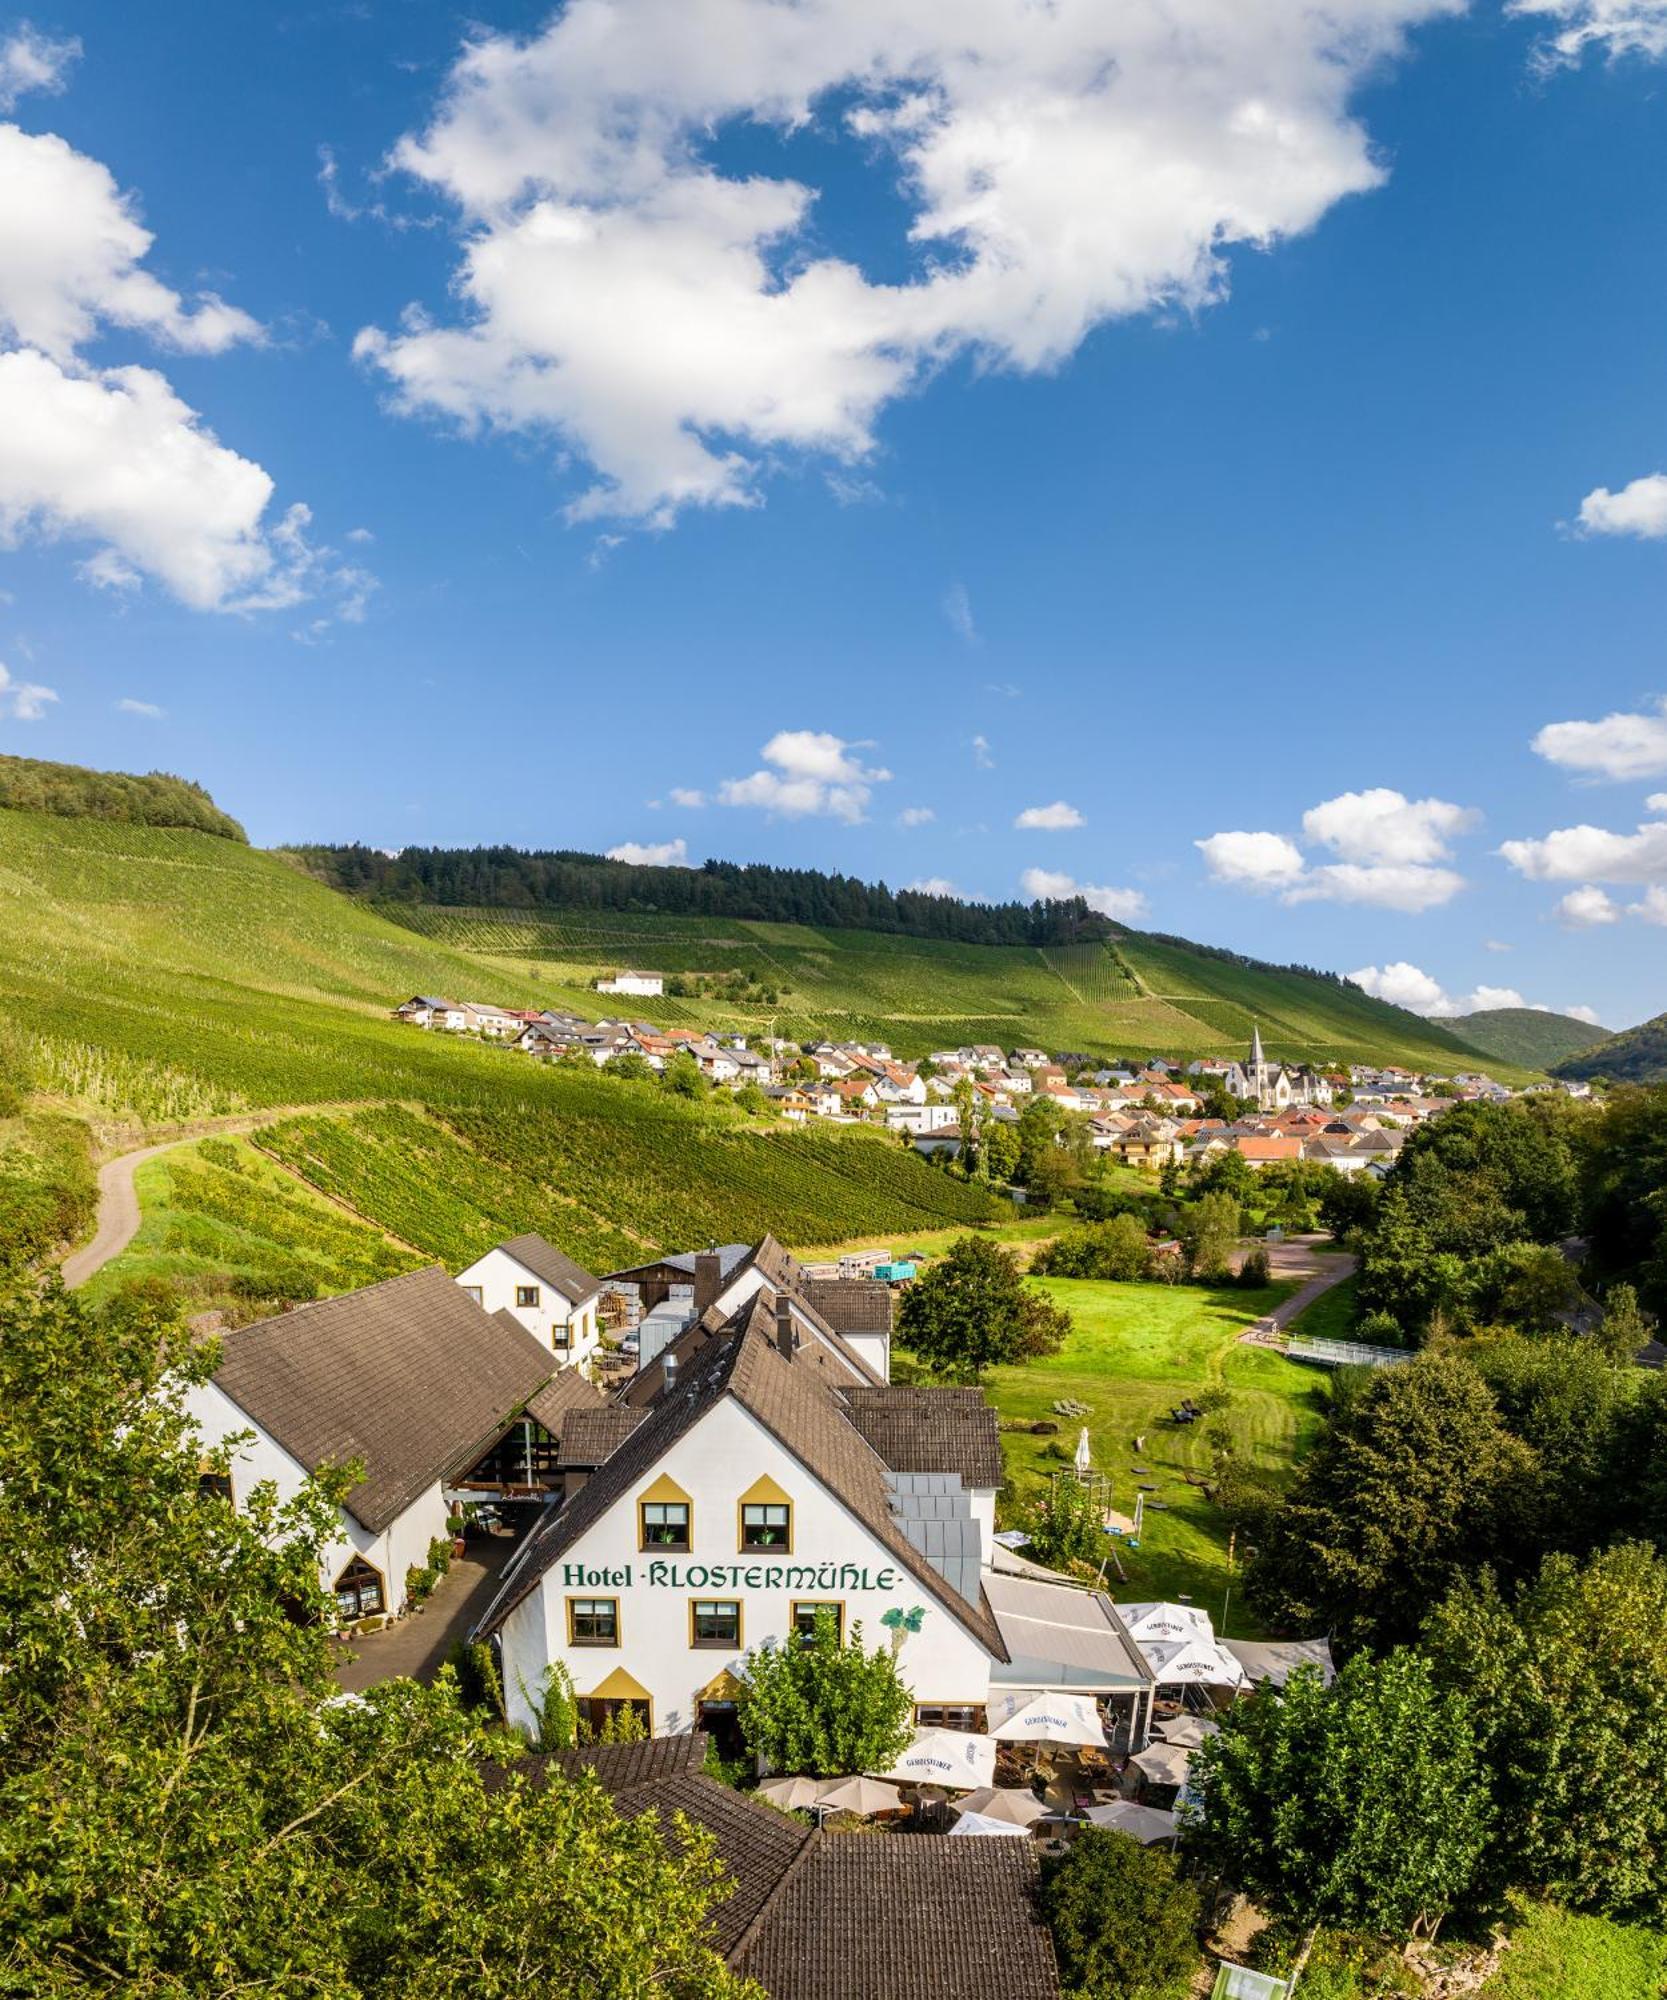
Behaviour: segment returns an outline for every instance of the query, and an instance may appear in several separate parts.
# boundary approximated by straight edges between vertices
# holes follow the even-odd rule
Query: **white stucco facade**
[[[392,1615],[404,1609],[406,1572],[427,1562],[430,1541],[445,1536],[448,1509],[438,1481],[417,1497],[385,1530],[371,1531],[345,1509],[337,1509],[338,1532],[320,1557],[320,1581],[332,1593],[344,1569],[358,1555],[382,1576],[385,1611]],[[212,1381],[191,1386],[183,1402],[207,1447],[239,1433],[254,1433],[236,1454],[231,1465],[232,1503],[241,1511],[254,1487],[269,1480],[283,1501],[292,1498],[303,1486],[309,1471]]]
[[[512,1721],[529,1729],[545,1668],[563,1661],[581,1698],[647,1700],[654,1734],[678,1734],[697,1725],[702,1694],[740,1672],[746,1650],[792,1635],[795,1604],[838,1603],[846,1637],[860,1622],[864,1643],[876,1650],[892,1648],[895,1633],[881,1621],[888,1610],[919,1615],[919,1630],[903,1634],[897,1660],[918,1704],[983,1705],[989,1692],[991,1656],[985,1644],[913,1570],[736,1400],[725,1397],[673,1442],[641,1479],[553,1560],[536,1585],[500,1626],[504,1687]],[[689,1552],[641,1547],[639,1507],[646,1495],[662,1501],[676,1491],[690,1507]],[[791,1509],[790,1546],[782,1551],[741,1549],[741,1505],[758,1496],[783,1497]],[[573,1642],[571,1604],[599,1600],[617,1603],[617,1639],[610,1645]],[[740,1605],[740,1632],[734,1644],[695,1644],[693,1607],[697,1601]]]
[[[600,1345],[599,1292],[577,1304],[498,1245],[457,1275],[457,1283],[490,1313],[505,1310],[555,1354],[558,1361],[571,1366],[582,1366]]]

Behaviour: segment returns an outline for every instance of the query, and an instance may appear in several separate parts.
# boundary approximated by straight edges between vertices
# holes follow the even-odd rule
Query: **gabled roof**
[[[368,1530],[379,1533],[434,1482],[471,1465],[556,1372],[552,1356],[530,1333],[488,1314],[437,1266],[398,1276],[359,1291],[318,1301],[225,1335],[216,1386],[308,1470],[360,1460],[366,1475],[343,1503]]]
[[[528,1233],[505,1241],[495,1246],[574,1304],[580,1304],[599,1293],[600,1281],[558,1250],[537,1233]]]
[[[965,1600],[906,1537],[892,1517],[886,1468],[812,1365],[786,1359],[754,1325],[738,1334],[716,1340],[690,1364],[680,1384],[648,1411],[582,1488],[532,1533],[523,1558],[482,1619],[479,1631],[494,1631],[557,1559],[648,1477],[664,1454],[727,1396],[734,1398],[871,1532],[938,1602],[998,1658],[1005,1658],[1000,1632],[986,1603]]]
[[[774,2000],[898,2000],[907,1995],[944,1995],[959,2000],[1056,2000],[1061,1990],[1051,1939],[1036,1906],[1039,1861],[1030,1839],[866,1839],[819,1832],[811,1836],[731,1961],[737,1974],[756,1980]]]
[[[888,1285],[872,1279],[805,1279],[800,1282],[800,1295],[836,1333],[891,1333],[893,1326],[894,1296]]]
[[[607,1406],[607,1397],[574,1367],[565,1366],[558,1369],[547,1385],[528,1401],[528,1411],[552,1436],[560,1438],[565,1424],[575,1413],[598,1410]],[[512,1320],[507,1311],[493,1317]]]
[[[558,1464],[563,1469],[592,1469],[605,1463],[633,1433],[645,1419],[646,1412],[616,1404],[605,1404],[601,1407],[571,1409],[561,1419]]]
[[[995,1488],[1004,1476],[996,1413],[977,1388],[936,1388],[890,1385],[847,1389],[842,1395],[851,1420],[891,1470],[902,1472],[957,1472],[967,1488]]]

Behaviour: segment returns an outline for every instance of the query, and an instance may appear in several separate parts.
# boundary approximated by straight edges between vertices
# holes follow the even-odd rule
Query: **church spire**
[[[1250,1064],[1253,1070],[1262,1068],[1266,1064],[1259,1032],[1259,1025],[1254,1023],[1249,1059]]]

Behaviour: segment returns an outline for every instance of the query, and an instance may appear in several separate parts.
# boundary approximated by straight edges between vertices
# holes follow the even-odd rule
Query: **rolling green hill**
[[[1461,1017],[1455,1029],[1468,1044],[1490,1057],[1526,1068],[1548,1070],[1555,1064],[1605,1039],[1610,1031],[1565,1015],[1527,1008],[1500,1008],[1480,1011]]]
[[[549,996],[541,972],[502,971],[396,926],[274,857],[204,832],[0,810],[0,1061],[12,1098],[0,1102],[0,1185],[32,1190],[0,1214],[0,1258],[37,1255],[56,1215],[86,1221],[84,1154],[65,1142],[61,1114],[94,1126],[109,1151],[161,1129],[231,1116],[263,1123],[246,1141],[368,1223],[428,1256],[464,1260],[511,1231],[537,1226],[593,1268],[635,1259],[645,1247],[775,1232],[804,1242],[981,1220],[997,1212],[986,1193],[949,1179],[879,1134],[790,1132],[752,1124],[729,1104],[699,1104],[588,1071],[542,1067],[506,1049],[414,1030],[389,1020],[389,1008],[414,992],[448,989],[510,1005]],[[277,1198],[266,1176],[213,1162],[167,1178],[168,1228],[145,1239],[141,1270],[179,1274],[203,1300],[253,1312],[262,1298],[305,1295],[327,1267],[349,1274],[381,1254],[368,1241],[348,1256],[317,1216]],[[244,1285],[216,1284],[228,1257],[202,1249],[215,1235],[241,1240]],[[29,1233],[11,1230],[26,1209]]]
[[[1619,1082],[1648,1083],[1667,1081],[1667,1012],[1635,1027],[1596,1042],[1555,1064],[1555,1075],[1572,1079],[1607,1078]]]
[[[1106,1055],[1238,1055],[1257,1024],[1271,1058],[1395,1062],[1440,1073],[1479,1065],[1479,1053],[1454,1033],[1332,978],[1257,963],[1133,931],[1090,942],[1041,946],[964,944],[906,935],[725,918],[398,904],[376,906],[391,920],[435,947],[467,955],[477,966],[476,983],[538,982],[549,999],[595,1013],[594,978],[628,964],[692,975],[742,974],[776,999],[665,998],[643,1008],[657,1024],[722,1023],[789,1034],[883,1038],[905,1057],[974,1041]]]

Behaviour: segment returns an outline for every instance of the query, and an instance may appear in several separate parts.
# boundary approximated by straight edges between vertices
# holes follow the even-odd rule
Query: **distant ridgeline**
[[[1553,1074],[1568,1079],[1605,1078],[1613,1082],[1649,1083],[1667,1080],[1667,1014],[1659,1015],[1637,1026],[1597,1042],[1553,1065]]]
[[[1025,904],[981,904],[814,871],[708,860],[698,868],[642,866],[578,851],[524,851],[509,847],[458,849],[406,848],[396,856],[356,846],[301,846],[285,850],[318,879],[367,900],[449,906],[622,912],[786,923],[892,933],[978,944],[1064,945],[1113,937],[1117,927],[1076,898]]]
[[[219,809],[202,786],[176,776],[155,772],[144,775],[100,772],[72,765],[0,755],[0,808],[161,828],[172,827],[190,829],[247,844],[246,832],[238,822]]]

